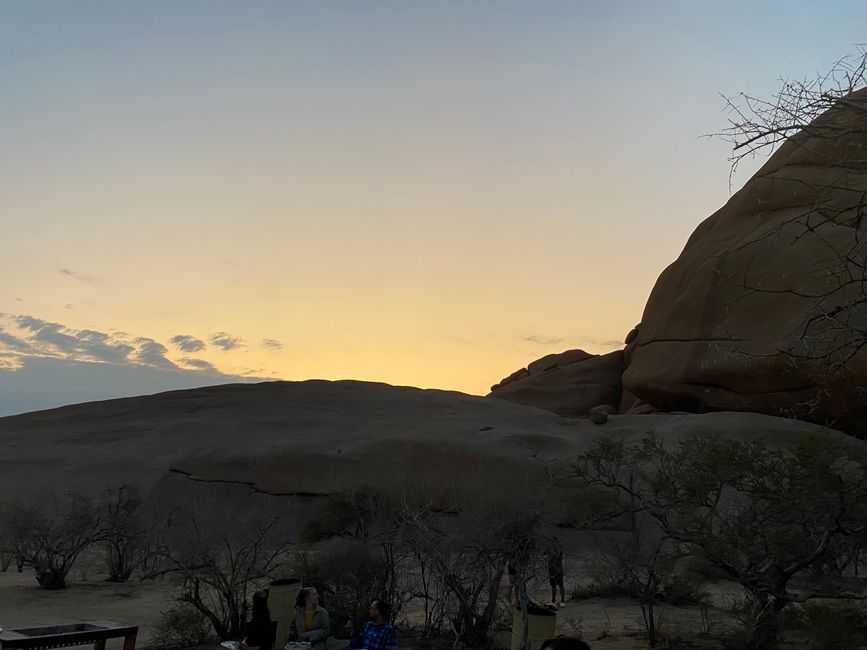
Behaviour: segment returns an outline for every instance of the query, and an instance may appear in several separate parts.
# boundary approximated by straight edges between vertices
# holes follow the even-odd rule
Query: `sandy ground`
[[[66,590],[48,591],[39,588],[32,571],[27,569],[22,573],[17,573],[13,566],[7,573],[0,573],[0,628],[12,628],[80,622],[90,620],[108,620],[122,623],[139,625],[139,646],[150,637],[152,625],[172,598],[176,590],[167,582],[134,581],[121,584],[107,582],[99,577],[85,580],[73,570],[73,579]],[[108,641],[107,648],[122,648],[122,639]]]
[[[170,582],[133,581],[123,584],[108,583],[99,575],[84,575],[74,569],[68,589],[50,592],[39,589],[31,571],[17,573],[13,566],[7,573],[0,573],[0,627],[9,628],[68,623],[99,619],[140,625],[139,647],[147,647],[153,625],[161,611],[169,605],[176,591]],[[640,609],[629,599],[589,599],[569,602],[557,615],[558,632],[574,634],[578,629],[594,650],[642,650],[649,647],[643,637],[643,627]],[[678,636],[701,629],[701,611],[697,608],[679,608],[664,606],[660,609],[660,631],[662,636]],[[712,624],[719,624],[726,618],[722,609],[710,608],[709,613]],[[118,650],[122,644],[121,639],[108,642],[108,648]],[[508,644],[509,634],[499,636],[500,641]],[[335,643],[333,647],[342,648],[343,644]]]

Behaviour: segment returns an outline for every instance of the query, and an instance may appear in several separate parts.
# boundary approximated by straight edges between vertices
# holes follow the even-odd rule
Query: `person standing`
[[[551,606],[556,606],[556,592],[558,586],[560,591],[560,602],[559,607],[565,607],[565,594],[564,581],[563,558],[563,550],[558,539],[555,535],[551,540],[547,553],[547,567],[549,583],[551,588],[551,600],[548,604]]]
[[[295,606],[295,626],[298,640],[310,642],[313,650],[326,650],[327,639],[330,635],[330,619],[327,611],[319,605],[319,593],[314,587],[305,587],[298,591]]]
[[[375,600],[370,604],[369,611],[370,620],[366,622],[361,632],[358,647],[368,650],[387,650],[388,647],[397,645],[395,631],[392,625],[388,620],[390,613],[390,607],[383,600]]]
[[[274,643],[274,627],[268,606],[268,591],[256,591],[252,597],[252,610],[251,619],[246,628],[246,635],[244,641],[244,648],[258,648],[258,650],[272,650]]]
[[[517,567],[514,560],[509,560],[507,563],[508,587],[508,600],[511,605],[519,602],[517,580]]]

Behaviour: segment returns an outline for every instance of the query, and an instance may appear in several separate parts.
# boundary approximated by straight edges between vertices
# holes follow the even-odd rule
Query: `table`
[[[72,646],[93,644],[94,650],[105,650],[106,639],[123,637],[123,650],[135,650],[138,627],[107,621],[92,621],[69,624],[0,630],[0,650],[39,650]]]

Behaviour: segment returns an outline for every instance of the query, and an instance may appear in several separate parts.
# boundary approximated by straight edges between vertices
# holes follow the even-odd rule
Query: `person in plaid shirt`
[[[390,611],[388,604],[380,600],[376,600],[371,603],[369,610],[370,620],[366,622],[361,632],[359,641],[360,645],[354,646],[370,650],[385,650],[390,646],[396,646],[396,636],[393,626],[387,621]]]

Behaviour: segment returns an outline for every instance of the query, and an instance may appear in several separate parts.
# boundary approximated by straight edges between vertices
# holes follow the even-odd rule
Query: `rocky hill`
[[[329,493],[365,484],[386,488],[399,493],[422,493],[442,507],[458,510],[465,499],[497,500],[522,491],[546,492],[554,503],[569,501],[571,462],[601,434],[634,439],[654,430],[672,440],[689,434],[767,440],[782,444],[801,434],[840,435],[822,427],[792,420],[745,413],[621,415],[598,427],[587,419],[568,419],[540,409],[458,393],[349,381],[309,381],[228,385],[76,405],[0,419],[0,492],[4,499],[23,498],[46,489],[62,492],[70,489],[91,494],[123,484],[134,484],[153,502],[167,503],[188,492],[243,507],[276,494],[306,512]]]

